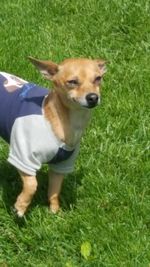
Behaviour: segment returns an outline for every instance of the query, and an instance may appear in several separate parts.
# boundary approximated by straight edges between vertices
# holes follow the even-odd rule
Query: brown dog
[[[64,176],[64,174],[68,173],[73,170],[66,165],[73,164],[68,162],[74,162],[74,161],[78,153],[80,140],[85,129],[90,119],[91,109],[98,105],[100,102],[100,95],[99,88],[102,77],[106,71],[106,62],[102,60],[80,59],[69,59],[65,60],[59,65],[50,61],[42,61],[30,57],[31,62],[38,68],[45,78],[53,82],[54,88],[44,99],[42,103],[43,114],[42,115],[46,121],[50,125],[57,142],[63,144],[59,150],[61,156],[53,154],[53,158],[51,161],[52,165],[57,165],[56,158],[60,158],[64,152],[64,143],[67,148],[67,152],[65,152],[68,156],[66,158],[62,158],[58,168],[54,168],[49,173],[49,179],[48,198],[50,205],[50,210],[55,213],[59,210],[59,195]],[[18,216],[23,216],[31,201],[37,189],[37,184],[36,175],[31,172],[24,171],[24,166],[20,164],[19,171],[23,184],[23,189],[21,193],[18,197],[15,206]],[[26,88],[20,95],[23,97],[31,91],[26,82],[25,83]],[[31,128],[38,127],[37,129],[44,127],[43,124],[36,126],[36,119],[35,119]],[[21,142],[17,151],[21,150],[20,146],[24,146],[24,141]],[[37,152],[33,155],[35,160],[35,156],[40,157]],[[29,127],[26,131],[31,136]],[[39,138],[37,147],[41,145]],[[9,160],[13,165],[13,158]],[[14,141],[14,136],[10,138]],[[61,166],[65,163],[65,168]],[[15,163],[14,166],[19,167]],[[35,134],[33,139],[36,139]],[[15,126],[17,129],[17,122]]]

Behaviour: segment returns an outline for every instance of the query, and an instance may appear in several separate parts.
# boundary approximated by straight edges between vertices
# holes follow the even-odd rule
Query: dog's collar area
[[[74,152],[74,148],[73,150],[66,150],[61,147],[60,147],[57,152],[55,156],[53,158],[49,163],[55,164],[60,162],[63,161],[67,160],[73,153]]]

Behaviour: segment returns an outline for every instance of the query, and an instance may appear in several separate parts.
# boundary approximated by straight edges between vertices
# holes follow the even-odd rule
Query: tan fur
[[[22,180],[23,186],[22,192],[19,195],[15,204],[15,208],[19,217],[22,217],[24,214],[27,208],[31,202],[32,198],[35,193],[37,189],[37,182],[36,177],[32,176],[30,176],[20,171],[19,172]]]
[[[44,115],[49,122],[50,122],[57,137],[68,145],[74,147],[80,140],[90,118],[91,110],[86,107],[87,103],[87,94],[94,94],[99,97],[100,96],[99,85],[99,79],[96,77],[102,77],[105,72],[105,61],[101,60],[79,59],[66,59],[59,65],[50,61],[42,61],[30,57],[31,62],[39,69],[46,79],[52,80],[54,85],[54,89],[48,96],[45,101],[44,108]],[[15,205],[18,215],[19,216],[23,216],[36,190],[37,186],[36,177],[32,177],[20,172],[23,183],[23,190],[19,196]],[[49,180],[48,199],[50,203],[50,210],[55,213],[59,210],[59,195],[63,179],[63,174],[59,174],[51,172]],[[69,82],[73,80],[73,83]]]

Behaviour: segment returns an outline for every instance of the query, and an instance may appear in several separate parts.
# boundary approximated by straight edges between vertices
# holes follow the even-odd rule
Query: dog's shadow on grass
[[[20,192],[21,192],[22,186],[21,180],[18,173],[15,168],[14,168],[6,162],[5,161],[0,163],[0,188],[2,201],[2,205],[7,209],[8,213],[12,213],[13,207],[17,197]],[[69,174],[64,180],[64,181],[60,197],[61,207],[64,211],[66,211],[76,207],[77,194],[78,188],[81,184],[83,175],[83,171],[81,168],[79,171],[75,171],[73,174]],[[44,167],[39,172],[37,176],[38,184],[38,189],[33,199],[29,209],[28,213],[37,206],[39,207],[42,206],[48,207],[48,200],[47,196],[48,186],[48,179],[47,170],[46,172]]]

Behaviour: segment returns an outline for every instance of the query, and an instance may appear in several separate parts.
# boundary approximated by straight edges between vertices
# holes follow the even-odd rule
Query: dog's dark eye
[[[77,86],[79,84],[78,81],[79,80],[68,80],[67,83],[69,86]]]
[[[94,83],[99,83],[101,80],[101,76],[97,76],[94,81]]]

